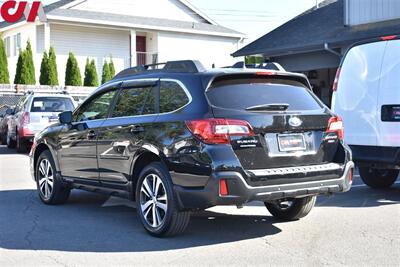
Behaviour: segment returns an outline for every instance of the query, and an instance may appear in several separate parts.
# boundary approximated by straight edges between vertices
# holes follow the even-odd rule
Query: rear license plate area
[[[305,151],[306,149],[306,144],[304,134],[278,134],[277,137],[279,151],[283,152],[300,151]]]

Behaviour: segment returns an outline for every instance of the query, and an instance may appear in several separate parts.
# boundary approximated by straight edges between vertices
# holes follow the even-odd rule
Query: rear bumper
[[[248,184],[240,173],[236,172],[221,172],[212,174],[206,186],[202,189],[189,189],[178,186],[175,186],[175,191],[178,199],[179,205],[181,209],[203,209],[218,205],[240,205],[252,201],[270,201],[285,198],[295,198],[307,196],[349,191],[351,187],[352,179],[350,171],[354,168],[354,163],[350,161],[346,163],[342,176],[336,179],[321,180],[297,183],[274,185],[253,187]],[[223,196],[219,196],[219,181],[225,178],[227,182],[229,195]]]
[[[372,146],[350,145],[353,155],[353,160],[359,165],[367,165],[372,167],[381,168],[400,168],[400,147],[394,147]]]

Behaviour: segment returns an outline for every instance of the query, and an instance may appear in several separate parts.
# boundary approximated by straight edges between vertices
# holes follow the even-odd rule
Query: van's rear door
[[[382,62],[386,43],[382,41],[381,42],[369,43],[356,46],[352,48],[348,51],[342,64],[336,92],[333,93],[332,104],[332,111],[342,117],[345,127],[345,142],[350,145],[355,145],[376,146],[378,141],[377,138],[379,128],[376,123],[379,114],[377,109],[378,103],[378,95],[381,72]]]
[[[207,90],[206,94],[216,118],[238,119],[247,121],[253,128],[255,136],[251,137],[231,136],[231,145],[236,155],[245,169],[249,170],[324,164],[332,162],[336,152],[338,144],[338,138],[327,139],[325,134],[329,119],[333,116],[330,112],[316,97],[307,86],[302,77],[267,74],[254,74],[226,75],[216,78]]]
[[[377,125],[377,146],[383,146],[400,147],[400,40],[398,39],[384,42],[380,42],[385,44],[385,51],[382,64],[382,68],[380,76],[380,85],[378,99],[376,123]]]

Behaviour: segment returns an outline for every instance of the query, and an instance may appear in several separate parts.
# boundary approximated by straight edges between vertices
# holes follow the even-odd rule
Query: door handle
[[[130,127],[130,131],[132,134],[136,134],[142,132],[144,132],[144,128],[142,126],[138,125],[131,125]]]
[[[97,137],[97,133],[93,130],[90,130],[87,134],[87,139],[95,139],[93,138]]]

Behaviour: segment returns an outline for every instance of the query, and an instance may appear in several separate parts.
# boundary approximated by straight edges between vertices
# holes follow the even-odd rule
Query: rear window
[[[33,100],[31,108],[31,112],[57,112],[70,111],[74,110],[74,106],[72,101],[68,98],[54,97],[35,97]]]
[[[307,110],[317,110],[323,108],[312,95],[310,91],[302,83],[294,81],[277,79],[258,79],[232,79],[219,81],[213,84],[207,92],[207,98],[213,106],[229,109],[244,110],[247,108],[255,106],[273,104],[289,104],[288,111]]]

